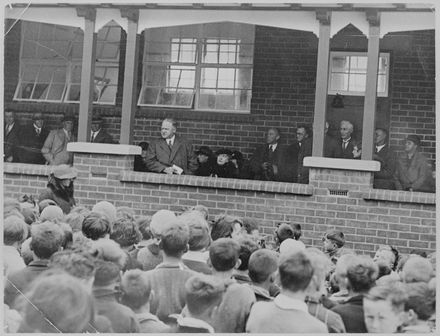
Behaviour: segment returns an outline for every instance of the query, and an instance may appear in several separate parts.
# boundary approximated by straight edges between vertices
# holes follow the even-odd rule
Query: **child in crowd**
[[[251,279],[249,278],[248,269],[249,259],[251,255],[254,251],[258,250],[259,248],[258,244],[248,237],[244,236],[237,240],[240,246],[240,251],[239,256],[240,264],[234,271],[233,277],[237,282],[242,283],[250,283]]]
[[[142,235],[135,222],[134,219],[129,216],[118,217],[113,226],[112,232],[110,234],[110,239],[111,239],[118,243],[127,256],[127,262],[125,266],[125,270],[137,268],[141,269],[142,265],[138,261],[136,258],[132,258],[130,252],[135,251],[135,244],[141,241]]]
[[[4,242],[2,250],[3,252],[3,258],[5,265],[7,271],[5,275],[24,269],[26,265],[20,255],[20,251],[22,243],[28,238],[29,232],[30,227],[26,224],[24,220],[16,216],[9,216],[4,220],[3,225],[3,242]]]
[[[322,239],[324,252],[327,254],[335,265],[342,253],[343,247],[345,244],[345,236],[343,232],[335,230],[330,230],[332,231],[327,232]]]
[[[243,223],[241,219],[235,216],[231,216],[226,214],[222,214],[217,217],[212,224],[211,229],[211,237],[213,241],[214,241],[220,238],[232,238],[237,239],[242,236],[243,232]]]
[[[407,261],[403,267],[401,275],[400,275],[403,282],[407,283],[422,282],[428,283],[435,275],[431,262],[427,259],[416,255],[414,256],[410,256]]]
[[[248,269],[249,277],[251,281],[250,287],[254,292],[257,301],[272,301],[273,297],[270,293],[270,289],[274,287],[278,265],[278,254],[274,251],[263,248],[253,252],[249,258]]]
[[[95,241],[101,238],[109,238],[110,236],[112,225],[107,215],[100,212],[92,212],[86,216],[82,224],[82,232],[84,236]]]
[[[141,333],[162,333],[169,332],[170,328],[164,323],[158,319],[158,317],[150,313],[150,299],[153,294],[149,285],[145,279],[141,270],[128,270],[123,276],[121,282],[121,288],[122,292],[121,303],[122,303],[132,309],[135,313],[139,323]]]

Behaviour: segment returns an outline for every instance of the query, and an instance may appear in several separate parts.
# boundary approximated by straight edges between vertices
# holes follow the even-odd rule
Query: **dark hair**
[[[312,278],[314,271],[313,267],[309,258],[304,252],[300,251],[295,253],[286,255],[280,258],[279,267],[279,272],[280,280],[282,287],[291,291],[296,292],[305,290],[308,286]]]
[[[243,237],[238,240],[240,247],[239,259],[241,260],[241,263],[237,270],[247,270],[248,268],[249,259],[251,255],[254,251],[258,250],[259,247],[258,244],[251,239],[246,237]]]
[[[120,274],[120,269],[118,265],[114,262],[97,259],[95,263],[96,269],[94,283],[95,286],[106,286],[118,282]]]
[[[63,223],[59,223],[59,225],[63,232],[64,237],[62,246],[64,250],[65,249],[70,249],[73,244],[73,232],[71,227],[69,224],[62,222]]]
[[[365,295],[365,299],[375,302],[378,301],[389,301],[394,311],[403,311],[405,303],[408,299],[408,296],[406,292],[406,287],[403,283],[399,282],[385,282],[384,284],[372,287],[369,292]]]
[[[95,274],[95,258],[88,254],[84,252],[80,252],[68,250],[65,250],[54,253],[50,259],[49,266],[51,268],[60,269],[77,278],[86,279],[92,278]]]
[[[268,277],[277,270],[278,266],[278,257],[276,252],[268,249],[259,249],[252,253],[249,259],[248,269],[250,278],[253,282],[258,283],[262,283],[267,280]]]
[[[390,266],[385,263],[381,262],[377,262],[378,270],[378,274],[377,279],[381,278],[383,276],[391,274],[392,270],[391,270]]]
[[[107,216],[102,213],[98,212],[92,212],[86,216],[82,224],[82,231],[85,236],[93,240],[97,240],[106,236],[106,234],[110,234],[111,230],[111,224]]]
[[[148,240],[152,238],[152,234],[149,227],[150,225],[151,220],[151,216],[139,216],[135,221],[142,235],[142,239],[144,240]]]
[[[144,272],[138,269],[133,270],[128,270],[123,276],[121,280],[121,288],[122,292],[121,303],[133,309],[138,309],[147,303],[150,297],[151,291],[151,287],[149,283],[144,276]]]
[[[174,118],[170,117],[166,117],[162,122],[166,121],[170,123],[171,123],[174,128],[177,128],[177,122]]]
[[[259,226],[257,220],[253,218],[246,217],[242,219],[243,224],[242,225],[248,234],[252,234],[252,231],[260,229],[259,228]]]
[[[187,227],[182,225],[177,225],[170,228],[162,233],[161,240],[159,245],[166,255],[179,258],[186,252],[188,248],[189,236],[189,231]]]
[[[112,231],[110,234],[110,238],[118,243],[122,247],[128,247],[133,245],[137,243],[142,240],[142,235],[134,221],[127,218],[118,218],[113,225]]]
[[[348,263],[347,269],[347,278],[349,282],[349,285],[354,292],[359,293],[367,292],[371,288],[375,285],[375,281],[378,275],[378,267],[371,258],[364,256],[357,256]]]
[[[388,136],[388,131],[384,128],[380,127],[378,127],[374,130],[379,130],[385,133],[386,136]]]
[[[213,241],[214,241],[220,238],[228,238],[232,236],[232,233],[234,229],[235,223],[239,223],[240,225],[244,225],[243,224],[240,218],[234,216],[230,216],[225,214],[221,214],[223,215],[218,216],[213,223],[211,229],[211,237]]]
[[[185,296],[188,312],[197,316],[209,309],[220,304],[225,290],[225,283],[214,277],[198,274],[188,278],[185,284]]]
[[[148,142],[141,142],[137,145],[140,146],[143,151],[146,150],[148,150],[149,144]]]
[[[211,264],[214,269],[218,271],[228,271],[234,268],[239,258],[240,246],[237,241],[236,241],[231,238],[219,238],[212,243],[209,250],[209,255]]]
[[[429,288],[428,284],[424,282],[418,282],[414,283],[406,284],[406,292],[408,295],[408,299],[405,304],[405,309],[407,312],[411,308],[416,314],[419,319],[425,321],[429,319],[435,312],[436,298],[435,292]]]
[[[299,240],[302,235],[301,226],[301,225],[297,223],[294,223],[291,225],[293,229],[293,237],[295,240]]]
[[[47,221],[46,222],[39,224],[32,225],[31,230],[31,235],[32,239],[30,245],[31,250],[33,251],[38,258],[44,259],[48,259],[56,252],[60,250],[64,241],[64,234],[61,228],[57,224]]]

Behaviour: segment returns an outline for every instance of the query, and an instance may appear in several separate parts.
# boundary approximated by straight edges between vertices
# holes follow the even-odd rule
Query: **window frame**
[[[144,31],[144,46],[142,62],[143,67],[141,87],[137,104],[140,107],[173,108],[191,111],[217,113],[251,114],[251,109],[252,87],[254,63],[255,37],[255,28],[253,28],[252,35],[249,39],[244,41],[238,36],[212,36],[208,33],[191,36],[186,35],[182,36],[173,35],[166,40],[156,41],[158,40],[147,40],[147,31]],[[250,87],[246,89],[230,88],[236,100],[238,96],[233,91],[248,91],[249,93],[247,105],[249,109],[221,109],[200,107],[201,90],[203,90],[201,84],[202,68],[231,69],[250,69]],[[187,106],[182,106],[166,104],[160,104],[142,103],[145,93],[148,88],[162,88],[165,86],[157,86],[147,85],[146,79],[148,67],[155,66],[159,66],[166,67],[165,74],[169,71],[169,67],[174,66],[182,66],[194,67],[194,83],[191,104]],[[220,45],[222,45],[221,40],[236,40],[241,41],[235,45],[249,45],[252,47],[251,51],[252,63],[208,63],[204,63],[202,55],[203,51],[209,40],[218,40]],[[183,62],[171,62],[171,54],[173,39],[194,39],[196,47],[195,54],[195,63]],[[170,51],[170,61],[153,61],[147,59],[149,43],[166,43]],[[239,56],[239,48],[236,52],[236,60]],[[215,90],[221,90],[222,88],[217,86]],[[160,91],[156,96],[160,98]],[[172,27],[163,27],[164,30]]]
[[[341,90],[331,90],[331,83],[332,75],[339,72],[333,72],[332,61],[334,56],[346,56],[350,57],[363,56],[368,57],[367,52],[341,51],[331,51],[329,57],[328,87],[327,94],[332,95],[341,94],[347,96],[365,96],[365,91]],[[377,92],[377,97],[389,97],[389,86],[390,64],[390,59],[391,57],[389,52],[379,52],[379,60],[382,56],[387,60],[387,64],[385,78],[385,92]],[[351,66],[348,70],[348,75],[353,74],[349,71],[351,71]],[[377,74],[379,77],[379,68]]]

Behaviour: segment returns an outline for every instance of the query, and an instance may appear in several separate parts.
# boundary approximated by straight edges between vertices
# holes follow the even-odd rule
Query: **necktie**
[[[91,140],[91,142],[94,142],[96,135],[96,133],[92,133]]]
[[[172,140],[168,140],[168,146],[171,150],[172,146]]]
[[[344,151],[347,147],[348,142],[344,141],[342,143],[342,148]]]
[[[36,131],[37,135],[40,135],[41,130],[38,128],[36,128]]]
[[[269,149],[272,153],[274,150],[273,145],[270,145],[269,148]]]

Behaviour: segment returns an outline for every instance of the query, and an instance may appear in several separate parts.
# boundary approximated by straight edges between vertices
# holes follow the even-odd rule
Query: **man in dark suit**
[[[341,137],[339,141],[339,152],[337,156],[338,158],[349,159],[354,159],[355,157],[353,153],[354,150],[357,145],[357,141],[351,137],[354,129],[353,125],[350,121],[342,120],[340,124],[340,133]]]
[[[386,130],[378,127],[375,131],[375,152],[373,156],[373,159],[381,163],[380,171],[374,172],[374,182],[373,187],[379,189],[395,189],[395,184],[393,179],[396,165],[396,156],[394,152],[389,147],[387,143],[387,138],[388,134]]]
[[[14,112],[5,112],[4,119],[5,119],[4,138],[4,162],[19,162],[18,153],[20,128],[18,124],[15,119],[15,115]]]
[[[154,141],[149,145],[146,156],[145,161],[147,168],[152,172],[171,174],[179,174],[193,175],[197,168],[197,159],[193,150],[191,143],[175,134],[177,129],[175,119],[168,118],[162,121],[161,132],[162,138]]]
[[[309,168],[303,166],[303,161],[305,157],[312,155],[312,139],[310,136],[310,132],[308,127],[304,126],[299,126],[297,129],[296,134],[298,149],[298,172],[297,183],[308,184],[309,178]]]
[[[329,124],[326,120],[325,127],[324,148],[324,157],[333,158],[334,158],[338,157],[339,149],[340,148],[338,144],[337,140],[328,134],[329,126]]]
[[[45,160],[46,161],[41,152],[41,150],[47,137],[50,131],[45,127],[42,113],[34,113],[32,118],[33,122],[25,127],[20,135],[21,150],[19,152],[20,162],[24,163],[37,164],[45,164]]]
[[[297,160],[298,146],[293,146],[287,147],[279,144],[280,135],[278,129],[274,128],[270,128],[267,133],[266,138],[266,144],[259,146],[254,153],[250,161],[250,166],[256,180],[278,181],[291,182],[296,182],[297,166]]]
[[[115,142],[111,136],[103,129],[102,130],[103,119],[99,116],[93,116],[92,120],[91,129],[91,135],[90,142],[97,143],[102,143],[115,144]]]

